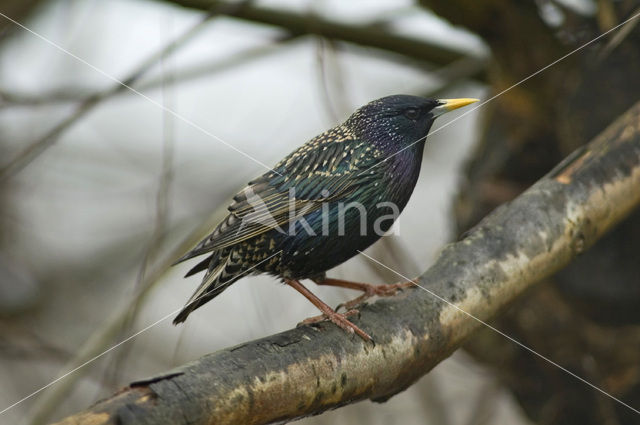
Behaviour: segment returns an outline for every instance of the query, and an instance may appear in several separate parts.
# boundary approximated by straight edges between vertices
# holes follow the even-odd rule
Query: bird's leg
[[[322,279],[312,279],[316,284],[334,286],[363,291],[364,293],[356,298],[340,305],[349,310],[360,304],[367,299],[373,296],[394,296],[398,290],[414,286],[417,285],[412,281],[404,282],[393,284],[388,284],[376,285],[329,278]]]
[[[311,318],[301,323],[308,324],[327,319],[349,333],[356,333],[363,339],[366,341],[372,341],[372,339],[369,335],[347,319],[349,315],[357,314],[357,310],[350,310],[343,314],[338,313],[316,296],[297,280],[289,279],[284,279],[284,282],[299,292],[315,305],[323,314],[323,316]]]

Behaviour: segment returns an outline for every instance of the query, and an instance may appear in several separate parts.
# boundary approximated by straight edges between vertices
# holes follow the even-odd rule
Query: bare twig
[[[348,42],[367,47],[371,47],[438,65],[446,65],[466,55],[466,53],[452,49],[441,44],[422,39],[405,36],[382,30],[379,25],[342,23],[311,14],[302,14],[286,10],[267,7],[259,5],[248,4],[227,13],[231,17],[258,23],[279,27],[295,35],[318,35],[331,40]],[[193,9],[206,10],[222,4],[228,4],[227,1],[209,0],[165,0],[171,3]]]
[[[120,308],[116,308],[112,316],[106,319],[103,326],[92,333],[83,345],[77,349],[73,357],[67,361],[62,370],[74,370],[102,353],[113,344],[127,320],[128,315],[134,306],[141,305],[155,286],[160,281],[174,261],[187,250],[191,248],[201,239],[203,234],[209,232],[222,217],[226,211],[226,207],[219,209],[201,226],[196,229],[154,266],[145,273],[144,280],[139,283],[137,293],[128,299],[126,303]],[[88,369],[79,369],[61,381],[52,391],[44,393],[34,405],[29,416],[32,424],[44,423],[52,410],[58,406],[67,395],[75,383],[84,376]]]
[[[172,54],[203,29],[209,20],[213,17],[223,13],[230,13],[229,9],[241,7],[242,4],[232,6],[224,4],[219,7],[211,9],[202,19],[170,43],[151,55],[145,60],[124,80],[115,84],[112,88],[92,95],[87,98],[66,118],[39,139],[30,144],[19,153],[7,164],[0,169],[0,181],[7,179],[20,171],[55,143],[61,134],[77,121],[83,117],[104,100],[118,93],[128,89],[145,74],[163,57],[167,57]]]
[[[317,64],[316,68],[318,73],[317,77],[319,82],[323,105],[327,111],[329,116],[334,123],[340,122],[340,115],[336,110],[332,98],[331,89],[329,88],[329,84],[327,72],[327,49],[325,45],[325,40],[318,37],[316,45],[316,60]]]
[[[160,247],[166,238],[168,226],[170,188],[173,178],[174,136],[174,123],[173,116],[165,111],[163,113],[163,140],[162,161],[156,197],[156,208],[154,224],[152,234],[147,246],[139,272],[136,288],[139,289],[141,284],[145,281],[145,277],[150,265],[156,258]],[[163,105],[174,110],[174,96],[173,89],[174,79],[173,70],[168,63],[168,57],[161,60],[163,82],[162,87],[162,93]],[[104,385],[111,388],[117,379],[117,375],[132,349],[134,344],[128,344],[116,354],[111,365],[111,380]],[[141,299],[136,304],[132,305],[125,323],[118,339],[124,339],[129,332],[136,319],[143,300]]]
[[[429,97],[437,97],[446,93],[462,83],[467,82],[483,74],[486,68],[486,60],[472,57],[464,57],[446,66],[440,68],[430,75],[440,81],[435,88],[425,90],[423,86],[415,88],[413,92],[420,93],[424,96]]]
[[[598,54],[598,61],[602,61],[606,59],[611,53],[614,50],[618,47],[633,30],[638,24],[638,20],[633,20],[628,22],[623,26],[614,34],[606,45],[602,49]],[[640,8],[633,11],[629,16],[633,16],[640,13]]]
[[[233,69],[249,62],[261,59],[281,50],[284,44],[298,39],[300,37],[287,35],[272,39],[272,43],[244,49],[229,57],[201,63],[186,69],[176,70],[174,80],[176,84],[187,82]],[[60,87],[44,93],[34,94],[13,92],[6,89],[0,89],[0,108],[11,106],[22,106],[26,107],[48,105],[57,103],[80,102],[93,95],[90,88],[72,87]],[[161,87],[163,83],[162,76],[151,76],[150,78],[137,80],[135,88],[139,91],[144,92]],[[111,96],[131,93],[127,91],[111,92]]]
[[[334,41],[321,38],[317,38],[316,52],[318,77],[322,99],[329,115],[334,123],[338,123],[353,110],[353,106],[348,101],[348,88],[345,84],[344,78],[344,74],[340,66],[338,54],[338,47]]]

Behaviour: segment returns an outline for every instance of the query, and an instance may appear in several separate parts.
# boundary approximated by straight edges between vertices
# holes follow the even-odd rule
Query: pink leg
[[[321,285],[336,286],[349,289],[360,290],[364,292],[361,296],[342,304],[347,310],[349,310],[360,304],[367,299],[373,296],[393,296],[400,290],[417,285],[411,281],[393,284],[374,285],[370,284],[354,282],[339,279],[325,278],[324,280],[316,279],[312,279],[316,284]]]
[[[304,321],[302,323],[307,324],[316,322],[327,319],[349,333],[356,333],[363,339],[366,341],[372,341],[372,339],[369,335],[347,319],[349,315],[357,314],[357,310],[350,310],[343,314],[338,313],[321,300],[316,296],[297,280],[285,279],[284,282],[299,292],[315,305],[323,314],[322,316],[311,318]]]

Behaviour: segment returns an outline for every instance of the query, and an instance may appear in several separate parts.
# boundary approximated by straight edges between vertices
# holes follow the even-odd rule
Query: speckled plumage
[[[186,275],[206,271],[202,283],[173,323],[182,322],[194,310],[216,296],[238,279],[248,274],[267,273],[281,278],[298,279],[321,277],[328,270],[347,260],[380,238],[381,233],[373,228],[378,218],[381,231],[386,231],[393,222],[393,218],[382,220],[393,212],[391,207],[380,207],[379,202],[391,202],[402,212],[410,197],[418,178],[425,138],[435,118],[432,111],[443,102],[414,96],[396,95],[373,101],[357,110],[343,123],[317,136],[288,155],[270,171],[252,181],[233,200],[228,215],[212,233],[178,261],[180,262],[204,254],[209,254]],[[352,202],[360,203],[367,214],[365,232],[361,232],[360,211],[354,207],[344,212],[344,235],[340,235],[340,203],[344,207]]]

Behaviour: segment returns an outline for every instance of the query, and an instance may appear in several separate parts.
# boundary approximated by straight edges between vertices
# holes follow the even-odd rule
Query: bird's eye
[[[405,110],[404,114],[408,119],[413,120],[417,120],[420,114],[418,109],[412,108]]]

